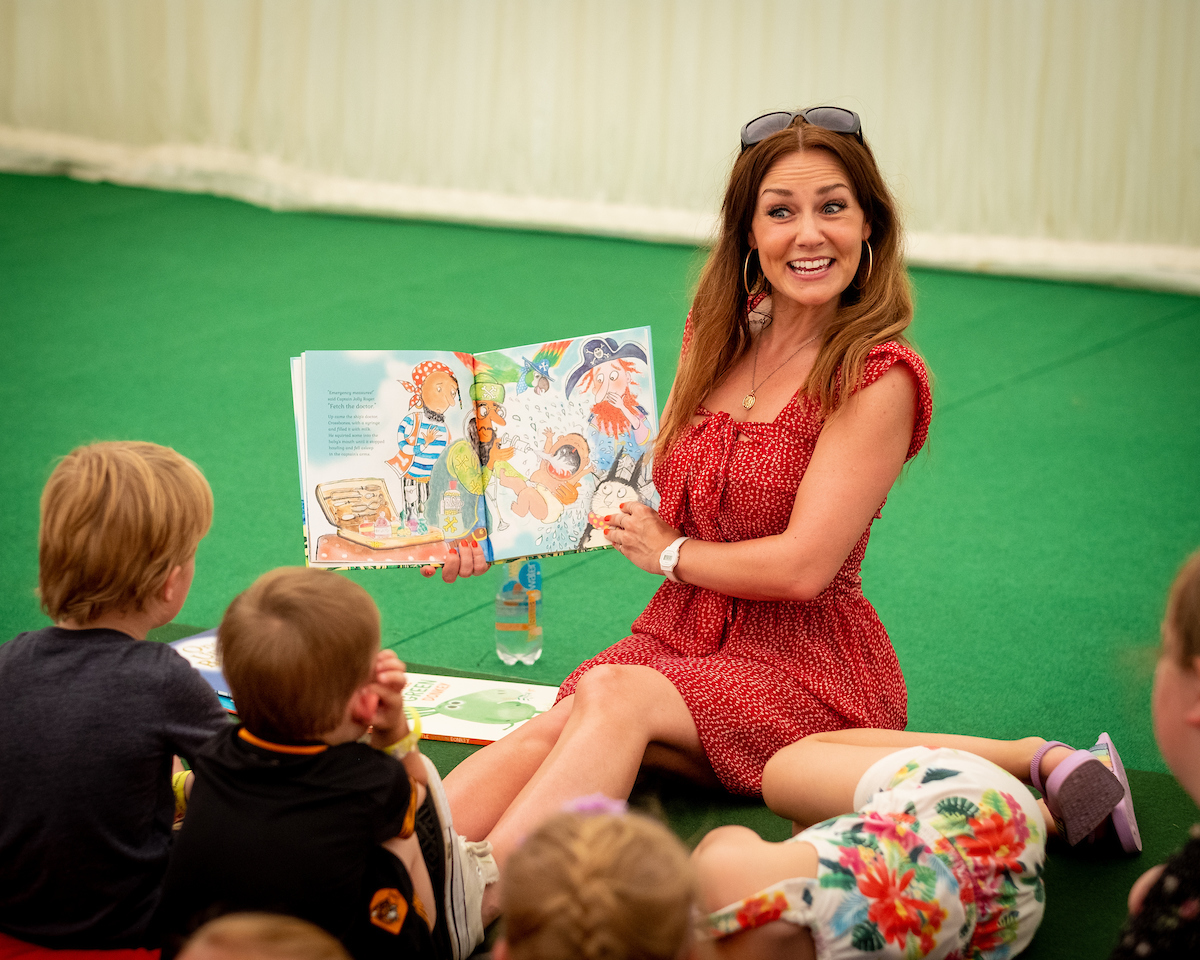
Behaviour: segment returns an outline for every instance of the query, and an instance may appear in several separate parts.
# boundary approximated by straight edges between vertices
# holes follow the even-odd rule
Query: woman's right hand
[[[450,550],[446,560],[442,567],[442,579],[449,584],[457,579],[486,573],[490,568],[479,542],[472,539],[468,541],[460,541],[455,549]],[[435,568],[431,565],[422,569],[425,576],[432,576]]]

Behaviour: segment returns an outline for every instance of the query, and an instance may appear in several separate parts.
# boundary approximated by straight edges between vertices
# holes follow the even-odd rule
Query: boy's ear
[[[160,592],[161,599],[168,604],[174,604],[178,598],[179,592],[183,586],[183,569],[182,565],[176,565],[169,573],[167,578]]]
[[[356,723],[369,726],[373,723],[379,704],[379,696],[371,684],[366,684],[355,691],[351,698],[349,705],[349,716]]]
[[[1192,681],[1189,686],[1191,694],[1191,702],[1184,711],[1184,718],[1186,723],[1200,729],[1200,657],[1193,657],[1191,663]]]

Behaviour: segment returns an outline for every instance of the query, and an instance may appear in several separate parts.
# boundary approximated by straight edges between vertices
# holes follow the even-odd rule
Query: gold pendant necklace
[[[761,339],[757,340],[752,369],[752,379],[750,392],[746,394],[742,401],[743,409],[750,410],[756,402],[756,391],[760,387],[792,359],[803,349],[819,337],[819,331],[803,343],[787,358],[759,383],[755,385],[757,360]]]

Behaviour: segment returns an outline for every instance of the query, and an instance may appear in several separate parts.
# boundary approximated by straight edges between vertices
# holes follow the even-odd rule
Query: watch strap
[[[666,577],[673,582],[681,582],[674,572],[674,569],[678,562],[679,556],[679,549],[682,543],[690,538],[686,536],[681,536],[670,544],[660,555],[660,568]],[[663,557],[669,554],[673,554],[674,559],[672,563],[668,566],[663,563]]]

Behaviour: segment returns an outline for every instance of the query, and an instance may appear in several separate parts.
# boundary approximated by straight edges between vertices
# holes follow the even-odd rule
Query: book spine
[[[435,734],[423,733],[421,739],[426,740],[449,742],[480,746],[488,745],[496,741],[491,739],[482,739]]]

